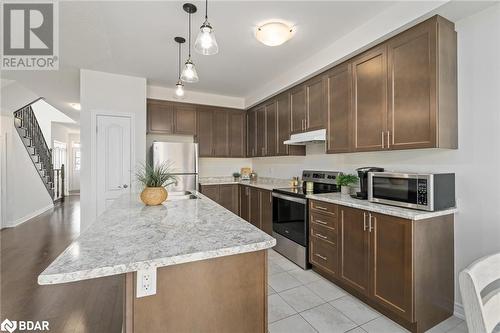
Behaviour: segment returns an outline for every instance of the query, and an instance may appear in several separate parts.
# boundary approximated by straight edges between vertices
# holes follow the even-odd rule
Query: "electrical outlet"
[[[151,269],[141,270],[137,271],[136,276],[136,297],[138,298],[146,296],[154,295],[156,294],[157,272],[156,268],[149,268]]]

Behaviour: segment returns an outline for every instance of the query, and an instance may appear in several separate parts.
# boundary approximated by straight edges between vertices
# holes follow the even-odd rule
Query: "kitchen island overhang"
[[[193,192],[200,199],[168,201],[160,206],[146,207],[140,202],[137,194],[124,195],[110,207],[38,277],[39,284],[58,284],[121,274],[125,274],[124,318],[124,332],[151,332],[161,327],[163,331],[197,330],[203,326],[205,331],[229,331],[237,326],[239,331],[267,332],[267,250],[275,245],[275,239],[201,194]],[[137,271],[154,268],[157,272],[156,295],[137,298]]]

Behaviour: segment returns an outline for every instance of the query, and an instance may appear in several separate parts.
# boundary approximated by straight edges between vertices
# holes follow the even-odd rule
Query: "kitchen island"
[[[39,284],[59,284],[125,273],[124,332],[236,331],[267,332],[267,249],[275,245],[275,239],[255,227],[196,191],[192,191],[196,199],[174,199],[173,195],[161,206],[147,207],[140,202],[138,193],[123,196],[112,205],[38,277]],[[138,272],[156,270],[156,294],[138,298]]]

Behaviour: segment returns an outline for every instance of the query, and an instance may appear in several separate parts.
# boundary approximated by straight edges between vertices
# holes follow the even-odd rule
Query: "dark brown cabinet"
[[[213,112],[213,157],[227,157],[229,154],[229,147],[228,136],[229,128],[228,113],[225,111],[220,111],[218,110]]]
[[[413,308],[412,303],[413,297],[412,278],[412,245],[411,222],[409,220],[391,216],[373,213],[368,213],[370,220],[368,224],[370,229],[370,264],[372,277],[371,278],[371,296],[380,304],[409,321],[413,321]]]
[[[266,156],[266,119],[266,111],[265,106],[262,106],[256,109],[256,156]]]
[[[277,118],[277,146],[276,155],[287,155],[289,151],[289,146],[283,143],[284,141],[289,140],[290,136],[290,97],[288,93],[283,93],[276,98]]]
[[[299,133],[305,131],[306,119],[306,90],[304,85],[299,85],[298,87],[292,88],[290,92],[291,116],[291,133]]]
[[[254,109],[250,109],[247,113],[247,157],[255,157],[256,155],[256,110]]]
[[[147,99],[147,132],[153,134],[171,134],[196,135],[196,110],[195,106],[188,104],[170,102],[168,101]]]
[[[336,67],[328,72],[326,77],[327,83],[328,104],[327,107],[328,112],[327,117],[327,153],[336,153],[349,152],[351,149],[351,96],[352,87],[351,82],[351,63],[346,63]]]
[[[341,206],[340,211],[340,220],[339,233],[340,237],[339,252],[340,272],[339,276],[342,281],[358,291],[362,294],[368,295],[370,286],[369,277],[369,234],[367,231],[367,213],[361,210]]]
[[[228,114],[229,118],[229,157],[245,157],[245,137],[246,133],[245,129],[246,127],[245,114],[242,112],[231,112]]]
[[[197,138],[199,154],[200,157],[209,157],[213,156],[213,145],[214,147],[213,138],[213,134],[214,130],[213,123],[213,113],[208,110],[200,110],[197,115],[198,119],[198,131]]]
[[[277,138],[278,134],[277,121],[277,109],[276,102],[277,101],[273,100],[265,105],[266,121],[266,145],[265,152],[264,156],[275,156],[277,153]]]
[[[326,103],[327,98],[325,86],[325,80],[323,75],[320,75],[309,80],[305,83],[306,95],[306,113],[305,130],[309,131],[326,128],[325,123],[327,114]]]
[[[240,217],[251,223],[255,226],[269,234],[272,235],[272,200],[271,191],[266,190],[244,185],[240,185],[239,193],[240,197]]]
[[[413,332],[424,332],[452,315],[454,307],[454,268],[453,215],[440,216],[417,221],[311,200],[309,204],[310,261],[316,271],[335,282],[354,295]]]
[[[386,145],[385,131],[387,122],[387,73],[386,46],[383,45],[368,52],[357,58],[352,62],[353,90],[353,151],[368,151],[385,149]]]
[[[238,184],[218,184],[214,185],[200,185],[200,192],[212,200],[216,202],[225,208],[231,211],[236,214],[240,213],[239,212],[239,188]]]

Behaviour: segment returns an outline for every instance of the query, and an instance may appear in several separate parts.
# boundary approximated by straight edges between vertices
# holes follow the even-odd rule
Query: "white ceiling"
[[[209,1],[209,20],[215,28],[220,50],[219,54],[212,56],[202,56],[192,51],[201,82],[187,86],[190,90],[244,98],[258,87],[319,51],[396,3],[395,2],[365,1]],[[182,9],[182,1],[69,1],[60,3],[59,16],[60,71],[12,71],[2,72],[3,77],[17,81],[46,99],[50,103],[75,119],[79,119],[79,112],[70,108],[68,102],[79,102],[79,69],[82,68],[143,77],[147,78],[149,85],[174,87],[177,76],[177,45],[173,40],[174,36],[187,36],[187,15]],[[271,48],[258,43],[252,35],[257,24],[273,19],[285,20],[296,26],[297,31],[293,39],[280,46]],[[197,28],[203,21],[204,11],[204,2],[195,2],[199,11],[193,15],[193,43],[196,36]],[[187,48],[183,49],[183,58],[187,55]]]

